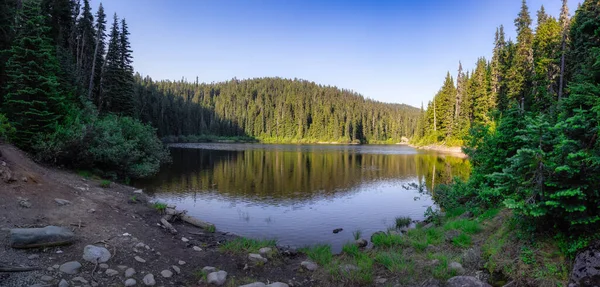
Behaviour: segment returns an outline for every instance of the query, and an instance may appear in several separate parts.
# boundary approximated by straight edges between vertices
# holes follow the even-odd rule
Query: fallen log
[[[184,215],[181,215],[181,219],[186,222],[190,224],[195,226],[200,227],[207,230],[215,230],[215,225],[190,216],[186,214],[182,214]]]
[[[177,234],[177,230],[164,218],[161,218],[160,222],[161,222],[163,226],[167,228],[171,234]]]
[[[47,226],[43,228],[18,228],[10,230],[10,243],[13,248],[32,248],[54,246],[72,244],[75,240],[75,234],[67,228],[54,226]]]

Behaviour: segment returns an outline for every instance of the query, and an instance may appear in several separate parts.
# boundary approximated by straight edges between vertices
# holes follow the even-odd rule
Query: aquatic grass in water
[[[360,239],[362,235],[362,231],[361,230],[357,230],[352,233],[355,240],[356,240]]]
[[[226,242],[218,248],[223,252],[240,253],[257,253],[260,248],[267,247],[275,247],[277,242],[277,241],[273,239],[267,240],[258,240],[240,237]]]
[[[395,220],[395,224],[396,228],[400,228],[407,227],[411,224],[411,218],[409,217],[396,217]]]

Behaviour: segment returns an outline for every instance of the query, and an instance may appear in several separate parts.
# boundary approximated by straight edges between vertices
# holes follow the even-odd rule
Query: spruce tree
[[[80,79],[80,85],[87,90],[91,73],[96,42],[95,39],[94,21],[89,2],[89,0],[83,0],[83,8],[81,16],[77,22],[77,38],[76,51],[77,49],[76,57],[79,77]],[[83,94],[87,96],[87,93]]]
[[[531,29],[532,22],[526,2],[523,0],[520,12],[515,20],[515,24],[517,31],[517,40],[515,53],[507,76],[508,80],[507,86],[508,90],[508,96],[509,100],[519,103],[522,109],[529,106],[531,102],[531,92],[533,68],[533,52],[532,48],[533,40],[533,33]]]
[[[10,56],[6,65],[7,80],[6,84],[3,110],[6,114],[12,126],[16,128],[16,132],[14,140],[16,144],[26,149],[31,147],[36,136],[52,131],[53,127],[63,116],[65,107],[64,99],[58,92],[58,81],[56,75],[60,68],[55,56],[55,50],[48,35],[49,29],[46,25],[46,19],[42,16],[39,1],[35,0],[26,0],[23,4],[19,19],[20,23],[17,35],[9,52]]]
[[[561,47],[560,70],[559,83],[558,100],[560,101],[562,97],[565,83],[564,79],[565,77],[565,57],[568,38],[567,37],[569,30],[570,21],[569,16],[569,12],[567,2],[567,0],[562,0],[562,6],[561,11],[559,19],[559,23],[561,27]]]
[[[5,69],[5,65],[9,56],[8,49],[10,49],[11,44],[15,33],[15,24],[17,12],[17,0],[0,0],[0,87],[4,87],[6,79]],[[0,98],[0,108],[2,105],[2,101]]]
[[[122,19],[121,24],[121,29],[119,41],[120,55],[119,65],[121,76],[121,86],[120,88],[121,92],[119,96],[119,109],[117,112],[122,115],[133,116],[134,114],[134,99],[133,90],[134,78],[133,80],[132,52],[129,40],[129,36],[130,34],[125,19]]]
[[[101,96],[98,102],[98,110],[105,112],[112,112],[118,104],[118,99],[121,87],[120,57],[120,35],[118,23],[118,18],[115,12],[111,29],[110,38],[102,72],[101,87]]]
[[[98,105],[98,96],[101,77],[102,68],[104,61],[105,44],[106,32],[106,14],[104,13],[104,9],[101,3],[100,4],[96,16],[96,23],[95,27],[96,31],[96,37],[95,50],[93,59],[92,64],[91,75],[88,90],[88,100],[92,101]]]
[[[541,9],[538,13],[538,22],[533,44],[535,80],[536,84],[534,92],[534,99],[532,105],[532,110],[538,112],[545,112],[556,103],[560,70],[559,62],[557,61],[560,56],[561,29],[557,20],[553,17],[549,16]]]

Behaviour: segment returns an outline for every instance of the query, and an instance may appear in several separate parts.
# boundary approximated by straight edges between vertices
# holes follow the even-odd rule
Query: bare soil
[[[232,254],[219,252],[218,247],[235,236],[219,231],[211,233],[184,223],[173,223],[178,233],[173,235],[159,225],[161,215],[149,205],[145,195],[137,195],[137,203],[132,202],[134,188],[113,183],[107,188],[100,187],[100,180],[87,179],[69,171],[43,166],[32,161],[25,153],[10,145],[0,143],[0,230],[0,266],[5,267],[27,266],[41,269],[28,272],[0,272],[0,286],[56,286],[61,279],[66,279],[71,286],[122,286],[125,279],[123,266],[132,267],[138,272],[132,277],[137,281],[137,286],[143,286],[142,279],[148,272],[153,274],[158,286],[206,286],[199,271],[205,266],[212,266],[228,272],[226,286],[236,286],[258,281],[266,283],[279,281],[295,286],[320,286],[318,279],[311,274],[300,269],[300,262],[306,259],[303,255],[288,257],[280,255],[264,264],[258,265],[251,263],[247,258],[247,254]],[[14,249],[9,246],[8,229],[23,227],[43,227],[50,225],[72,228],[78,239],[73,245],[31,249]],[[120,272],[117,276],[107,276],[104,269],[82,259],[83,248],[90,244],[106,247],[113,255],[107,263],[110,268]],[[83,266],[78,275],[66,275],[51,267],[69,261],[79,261]],[[181,274],[174,273],[172,278],[162,278],[161,271],[171,269],[173,265],[180,267]],[[71,204],[61,206],[54,202],[56,198],[70,200]],[[85,279],[88,283],[74,282],[70,280],[77,276]],[[41,280],[43,275],[50,275],[53,279],[47,283]],[[144,258],[145,263],[136,262],[135,255]],[[141,242],[150,249],[134,247]],[[184,236],[190,240],[187,244],[180,239]],[[202,251],[193,250],[193,246],[201,247]],[[22,201],[30,203],[30,207],[23,206]],[[178,261],[186,261],[183,266]]]

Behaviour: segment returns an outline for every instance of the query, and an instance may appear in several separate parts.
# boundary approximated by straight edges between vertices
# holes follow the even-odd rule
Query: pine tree
[[[121,86],[120,57],[120,35],[118,23],[118,18],[115,12],[111,29],[110,38],[102,72],[101,87],[101,96],[98,102],[98,111],[109,112],[113,111],[114,106],[118,105],[118,99]]]
[[[525,106],[529,107],[531,100],[530,96],[531,94],[533,67],[533,52],[532,48],[533,40],[533,34],[531,27],[532,21],[525,0],[523,0],[520,13],[515,20],[515,24],[517,31],[517,37],[516,50],[508,74],[507,93],[509,100],[518,102],[523,110]]]
[[[5,65],[8,59],[9,55],[7,51],[10,47],[12,43],[13,38],[15,34],[15,23],[17,12],[16,10],[17,6],[17,0],[0,0],[0,87],[4,87],[6,79],[5,69]],[[0,99],[0,107],[2,107],[2,102]]]
[[[489,125],[492,121],[490,113],[495,107],[495,102],[489,88],[489,83],[487,75],[488,72],[486,58],[480,58],[477,62],[477,66],[470,79],[469,92],[472,98],[473,112],[473,120],[474,124],[485,125]]]
[[[68,51],[72,49],[74,43],[73,43],[71,35],[75,29],[75,24],[72,12],[75,5],[72,0],[43,0],[41,5],[43,14],[47,15],[47,26],[50,27],[49,34],[54,43],[58,46]]]
[[[17,35],[9,52],[10,56],[6,65],[7,82],[5,87],[4,110],[16,132],[14,140],[17,145],[26,148],[30,148],[35,137],[42,133],[50,132],[55,124],[60,120],[64,113],[64,99],[58,92],[58,81],[56,75],[60,67],[55,56],[55,50],[48,35],[45,17],[41,15],[40,2],[36,0],[23,1],[23,7],[20,13],[20,25]]]
[[[561,11],[559,19],[559,23],[561,27],[561,49],[560,70],[559,85],[558,98],[559,102],[562,98],[565,82],[564,83],[565,72],[565,61],[566,47],[568,39],[567,37],[569,29],[569,12],[567,2],[567,0],[562,0],[562,6]]]
[[[118,102],[119,109],[118,113],[124,115],[133,116],[134,112],[134,102],[133,87],[134,81],[133,77],[132,54],[131,47],[129,41],[129,36],[130,34],[125,19],[122,19],[121,24],[121,29],[119,41],[119,52],[120,56],[119,65],[121,76],[121,83],[119,99],[119,104]]]
[[[94,50],[94,54],[92,64],[91,75],[89,83],[88,92],[88,99],[98,104],[97,96],[98,94],[101,77],[101,73],[103,64],[103,58],[105,50],[106,26],[106,16],[102,4],[100,3],[96,16],[96,23],[95,27],[96,31],[96,41]]]
[[[534,80],[536,84],[534,92],[534,100],[532,104],[531,110],[539,112],[544,112],[555,104],[558,92],[560,68],[558,61],[560,54],[561,28],[557,20],[553,17],[549,16],[541,9],[538,13],[538,22],[534,39],[533,45],[535,72]]]
[[[93,61],[95,48],[95,38],[94,21],[89,2],[89,0],[84,0],[83,10],[81,16],[77,22],[76,56],[79,78],[80,76],[80,86],[85,87],[86,93],[83,95],[87,95],[87,88],[89,84]]]

